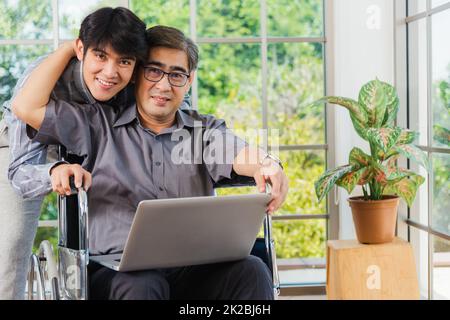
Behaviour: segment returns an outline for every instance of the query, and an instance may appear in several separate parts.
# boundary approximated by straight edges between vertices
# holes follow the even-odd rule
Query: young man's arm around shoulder
[[[20,91],[12,101],[12,110],[15,115],[33,128],[37,130],[41,127],[45,115],[46,107],[49,101],[51,93],[58,80],[71,58],[75,55],[74,42],[69,42],[64,44],[54,52],[47,57],[30,75]]]

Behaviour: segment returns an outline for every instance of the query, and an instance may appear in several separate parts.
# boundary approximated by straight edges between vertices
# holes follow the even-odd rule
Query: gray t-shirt
[[[62,144],[72,153],[84,158],[83,167],[92,173],[93,183],[88,193],[89,207],[89,225],[90,249],[92,254],[106,254],[122,252],[138,204],[141,200],[213,195],[213,183],[225,178],[231,178],[233,160],[246,143],[226,128],[225,122],[208,115],[202,115],[194,110],[177,110],[176,123],[157,135],[140,124],[135,105],[122,111],[98,103],[83,105],[51,100],[47,107],[44,121],[39,131],[33,140],[48,144]]]

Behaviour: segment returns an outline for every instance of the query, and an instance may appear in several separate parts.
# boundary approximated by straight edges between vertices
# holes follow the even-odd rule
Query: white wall
[[[328,94],[350,97],[357,100],[360,87],[365,83],[376,78],[394,84],[394,4],[392,0],[325,0],[329,6],[331,18],[327,36],[331,40],[332,46],[328,53],[333,64],[333,71],[329,79]],[[336,108],[334,135],[330,144],[334,143],[336,152],[336,166],[348,164],[348,154],[353,147],[357,146],[368,152],[368,144],[355,133],[347,109],[329,104],[328,108]],[[350,209],[347,202],[348,194],[344,189],[338,187],[339,211],[339,239],[352,239],[356,237],[354,231],[353,222]],[[360,188],[353,194],[361,194]]]

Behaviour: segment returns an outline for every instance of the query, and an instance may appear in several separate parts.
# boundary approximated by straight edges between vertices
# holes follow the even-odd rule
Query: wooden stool
[[[327,282],[326,289],[328,299],[373,299],[377,300],[390,299],[420,299],[419,288],[412,247],[409,243],[399,238],[395,238],[391,243],[369,245],[361,244],[356,240],[331,240],[327,242]]]

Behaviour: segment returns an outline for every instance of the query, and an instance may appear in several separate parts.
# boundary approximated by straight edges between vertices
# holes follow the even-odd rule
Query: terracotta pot
[[[351,208],[358,241],[364,244],[378,244],[390,242],[394,239],[397,219],[397,210],[399,202],[399,196],[383,196],[383,200],[366,200],[362,197],[352,197],[348,199]]]

